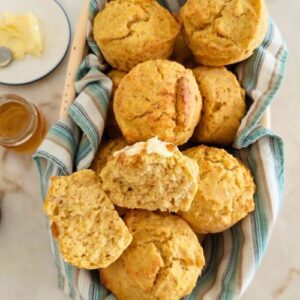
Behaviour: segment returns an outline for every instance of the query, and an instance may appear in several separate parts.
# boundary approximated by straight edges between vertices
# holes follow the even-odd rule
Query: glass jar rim
[[[28,122],[27,126],[21,134],[13,137],[5,138],[0,136],[0,144],[4,146],[17,146],[22,144],[29,140],[35,132],[38,125],[38,115],[37,110],[34,105],[29,102],[22,97],[14,94],[2,94],[4,95],[0,95],[0,110],[2,105],[9,103],[16,103],[20,104],[26,108],[31,117],[29,122]]]

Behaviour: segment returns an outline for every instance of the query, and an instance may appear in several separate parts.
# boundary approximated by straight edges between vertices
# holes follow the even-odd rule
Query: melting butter
[[[42,37],[41,37],[38,20],[36,16],[32,13],[24,14],[20,14],[4,13],[0,15],[0,47],[4,47],[8,48],[12,51],[14,59],[23,59],[27,55],[32,55],[38,57],[42,56],[43,48]]]
[[[154,137],[145,142],[138,142],[131,146],[128,146],[121,150],[113,153],[114,157],[115,157],[123,153],[124,153],[128,156],[134,156],[142,152],[142,151],[146,151],[147,154],[155,153],[157,154],[168,158],[173,156],[174,152],[177,148],[176,146],[170,143],[165,142],[161,141],[156,137]]]

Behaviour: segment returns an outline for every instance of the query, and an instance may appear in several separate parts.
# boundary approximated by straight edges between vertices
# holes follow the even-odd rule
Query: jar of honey
[[[46,124],[44,118],[35,106],[19,96],[11,94],[0,95],[0,145],[17,152],[32,152],[37,149],[44,137],[46,132]]]

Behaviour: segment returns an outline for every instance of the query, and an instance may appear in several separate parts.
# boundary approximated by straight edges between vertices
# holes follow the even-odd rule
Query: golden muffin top
[[[204,65],[219,66],[230,64],[243,60],[250,56],[255,48],[257,48],[263,39],[267,29],[267,22],[268,16],[265,4],[262,0],[217,0],[213,1],[201,0],[188,0],[186,4],[181,8],[181,17],[183,21],[185,37],[197,60]]]
[[[228,145],[232,143],[235,138],[242,119],[244,117],[246,110],[245,92],[241,87],[235,75],[224,67],[198,67],[192,70],[197,82],[203,99],[203,106],[201,120],[194,132],[194,139],[199,142],[204,143]]]
[[[129,144],[149,139],[156,136],[161,140],[180,145],[184,143],[192,136],[194,129],[199,121],[202,104],[202,100],[197,83],[193,75],[192,71],[175,62],[164,60],[151,60],[138,65],[127,74],[121,82],[115,94],[114,105],[114,110],[116,119],[124,136]]]
[[[115,68],[127,71],[139,63],[149,59],[162,58],[166,58],[171,54],[173,46],[173,42],[180,30],[180,25],[167,9],[163,7],[154,0],[116,0],[108,3],[105,7],[96,17],[94,23],[94,37],[106,59]]]
[[[138,299],[163,299],[178,300],[191,292],[194,287],[204,265],[204,258],[202,248],[198,241],[196,236],[184,220],[179,217],[169,214],[157,213],[153,213],[145,211],[130,211],[125,218],[125,222],[133,236],[133,241],[125,253],[115,264],[119,264],[119,270],[114,270],[114,264],[106,269],[101,271],[104,284],[120,299],[130,299],[129,290],[126,288],[120,288],[120,280],[124,279],[124,285],[130,284],[133,295],[138,295]],[[119,275],[124,276],[126,274],[127,278],[120,278]],[[111,277],[113,271],[114,271],[114,281]]]
[[[189,149],[183,152],[187,156],[195,160],[198,164],[200,170],[200,174],[198,178],[198,190],[189,211],[179,213],[189,224],[195,232],[203,234],[220,232],[225,230],[230,227],[243,218],[249,213],[254,210],[255,205],[253,196],[255,191],[255,185],[250,170],[237,159],[233,156],[224,150],[203,145]]]

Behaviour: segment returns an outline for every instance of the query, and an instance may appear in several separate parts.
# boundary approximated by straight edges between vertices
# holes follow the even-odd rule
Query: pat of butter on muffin
[[[173,156],[175,148],[173,144],[165,142],[160,141],[157,136],[153,138],[149,139],[146,143],[144,142],[139,142],[131,146],[128,146],[123,149],[119,151],[114,152],[113,156],[116,157],[123,153],[127,155],[128,156],[134,156],[139,154],[143,152],[144,150],[148,154],[156,153],[157,154],[168,158]]]
[[[199,173],[199,168],[197,162],[185,156],[172,144],[161,141],[157,138],[153,138],[147,141],[135,144],[115,153],[113,158],[109,160],[100,173],[100,178],[102,183],[102,187],[114,205],[121,207],[133,209],[139,208],[154,211],[156,210],[173,212],[189,210],[198,188],[197,182]]]

